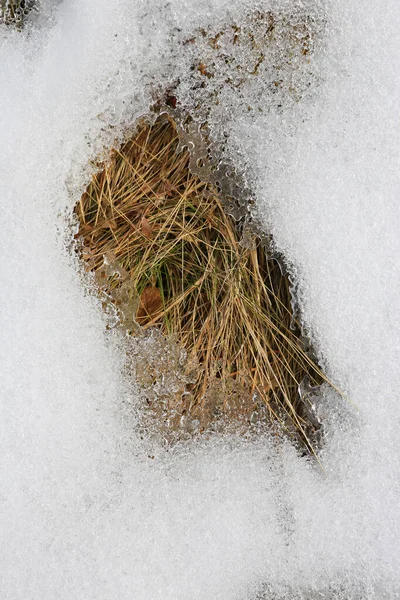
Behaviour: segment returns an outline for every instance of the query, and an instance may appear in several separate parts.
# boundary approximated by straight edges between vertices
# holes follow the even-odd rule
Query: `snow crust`
[[[223,600],[284,599],[395,599],[400,597],[400,476],[398,367],[400,358],[399,119],[400,76],[398,70],[400,7],[396,1],[328,0],[316,3],[291,0],[256,2],[204,0],[163,3],[121,0],[65,0],[60,3],[42,2],[41,11],[23,33],[0,29],[0,69],[1,327],[0,366],[1,380],[0,595],[2,599],[219,599]],[[324,40],[311,63],[319,84],[300,101],[286,107],[245,115],[226,95],[224,113],[230,119],[227,152],[257,192],[257,216],[273,234],[277,248],[284,253],[298,284],[299,303],[305,324],[332,379],[346,392],[345,400],[328,391],[317,401],[326,441],[319,457],[325,471],[289,446],[264,437],[256,442],[226,438],[165,452],[141,439],[135,428],[135,391],[123,375],[123,351],[118,336],[106,333],[100,308],[87,292],[66,243],[70,234],[65,222],[90,177],[90,161],[148,109],[156,93],[187,69],[187,55],[170,41],[184,38],[197,28],[243,18],[247,11],[267,7],[282,11],[307,10],[315,6],[324,24]],[[267,101],[256,85],[257,102]],[[217,112],[212,125],[219,132]]]

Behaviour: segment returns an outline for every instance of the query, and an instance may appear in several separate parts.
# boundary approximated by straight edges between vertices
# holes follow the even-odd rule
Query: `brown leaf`
[[[202,76],[209,78],[213,77],[212,73],[209,72],[206,67],[205,63],[201,62],[200,62],[198,66],[198,70]]]
[[[105,226],[113,231],[117,230],[118,228],[118,226],[115,219],[111,217],[106,221],[105,222]]]
[[[151,239],[153,236],[153,228],[149,222],[146,217],[143,216],[141,222],[141,229],[142,233],[146,238]]]
[[[140,302],[138,310],[137,309],[136,319],[139,324],[143,325],[152,320],[159,313],[161,309],[163,304],[160,291],[159,289],[153,286],[147,286],[143,291],[140,298]]]
[[[84,223],[86,224],[81,225],[78,232],[74,237],[75,239],[79,239],[80,237],[84,237],[91,233],[94,229],[94,227],[92,225],[88,224]]]
[[[166,104],[175,110],[177,102],[177,98],[176,97],[172,95],[168,95],[166,98]]]
[[[153,189],[152,188],[148,183],[144,182],[143,182],[140,189],[141,189],[141,192],[146,195],[150,195],[153,193]],[[148,162],[147,164],[149,164]]]
[[[178,192],[177,191],[175,187],[167,180],[166,179],[163,183],[163,185],[164,191],[167,197],[173,197],[174,193]]]
[[[198,66],[198,69],[201,74],[201,75],[206,76],[207,74],[206,67],[204,63],[202,62],[200,62]]]

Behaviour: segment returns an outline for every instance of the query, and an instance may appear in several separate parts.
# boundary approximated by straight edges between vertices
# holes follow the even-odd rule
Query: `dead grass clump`
[[[291,329],[292,314],[288,281],[275,261],[269,260],[254,235],[246,248],[240,242],[243,232],[240,225],[224,211],[215,188],[189,171],[189,151],[178,152],[178,136],[173,119],[162,114],[153,125],[141,124],[136,136],[113,154],[110,163],[95,176],[76,207],[79,224],[78,238],[82,240],[82,254],[89,270],[95,272],[110,301],[119,311],[121,323],[137,342],[136,378],[147,399],[147,412],[164,432],[203,431],[213,427],[233,427],[242,431],[261,423],[280,421],[288,430],[296,431],[307,445],[308,425],[304,418],[298,388],[305,376],[315,385],[321,381],[322,373],[306,354],[297,330]]]

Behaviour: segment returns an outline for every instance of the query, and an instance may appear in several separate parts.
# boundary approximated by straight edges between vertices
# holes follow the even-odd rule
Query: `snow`
[[[287,0],[251,4],[290,12],[294,6],[304,11],[315,5],[326,27],[310,68],[318,83],[298,103],[245,116],[229,94],[224,95],[226,123],[218,123],[218,110],[211,117],[215,132],[228,127],[230,136],[226,151],[257,192],[257,212],[295,275],[303,321],[330,376],[346,394],[344,400],[328,390],[317,402],[326,435],[320,458],[324,470],[286,444],[278,444],[267,437],[254,442],[229,437],[188,445],[168,453],[140,438],[135,425],[136,390],[124,376],[123,342],[114,334],[106,334],[101,309],[83,284],[75,260],[66,246],[71,233],[66,220],[91,175],[90,162],[150,107],[154,94],[181,73],[187,73],[187,55],[169,41],[188,38],[196,28],[241,19],[251,3],[210,0],[163,3],[97,0],[68,0],[55,4],[47,0],[25,33],[0,29],[0,190],[2,222],[1,251],[1,476],[0,503],[2,535],[0,589],[2,599],[97,598],[250,600],[254,599],[395,599],[400,596],[399,483],[400,479],[398,366],[400,345],[399,292],[399,116],[400,78],[398,69],[400,6],[393,0],[302,2]],[[266,92],[249,85],[245,91],[262,103]],[[193,93],[182,86],[182,99]]]

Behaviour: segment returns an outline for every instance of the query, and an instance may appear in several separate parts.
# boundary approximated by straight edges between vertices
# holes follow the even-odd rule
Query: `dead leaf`
[[[200,62],[198,66],[198,70],[202,76],[204,76],[208,78],[212,78],[213,77],[212,73],[211,73],[208,71],[206,66],[205,63],[201,62]]]
[[[141,222],[141,229],[142,233],[146,238],[151,239],[153,236],[153,228],[149,222],[146,217],[143,216]]]
[[[148,183],[144,181],[141,185],[141,192],[146,195],[150,195],[153,193],[153,189]],[[150,161],[149,160],[146,164],[145,162],[145,166],[149,166],[150,165]]]
[[[105,222],[105,227],[110,229],[113,231],[117,230],[118,228],[118,226],[115,219],[112,217],[111,217],[106,221]]]
[[[172,95],[168,95],[166,98],[166,101],[165,101],[167,105],[174,109],[176,108],[177,100],[177,98],[176,97]]]
[[[206,76],[207,74],[207,72],[205,64],[202,62],[200,62],[198,66],[198,69],[201,74],[201,75]]]
[[[163,304],[160,291],[157,287],[151,286],[147,286],[143,291],[140,298],[140,302],[139,307],[136,314],[136,319],[139,324],[143,325],[150,321],[154,318],[159,314]]]
[[[169,198],[174,196],[174,193],[177,193],[177,191],[175,187],[167,180],[166,179],[163,183],[163,185],[164,191],[167,197],[169,197]]]
[[[92,225],[88,224],[84,223],[86,224],[81,225],[77,234],[75,234],[74,238],[77,239],[81,238],[79,237],[84,237],[93,232],[94,228]]]

